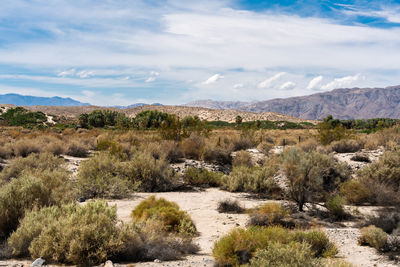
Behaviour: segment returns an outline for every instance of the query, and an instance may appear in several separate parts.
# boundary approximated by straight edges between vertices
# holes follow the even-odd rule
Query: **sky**
[[[194,100],[205,99],[237,101],[255,101],[311,94],[346,87],[384,87],[400,84],[400,1],[323,1],[305,0],[294,1],[218,0],[33,0],[0,0],[0,94],[15,93],[26,95],[70,97],[80,101],[98,105],[127,105],[140,102],[171,104],[183,104]]]

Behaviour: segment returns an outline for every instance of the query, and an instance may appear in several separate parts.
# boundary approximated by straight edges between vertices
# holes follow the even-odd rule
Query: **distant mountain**
[[[16,94],[5,94],[0,96],[0,104],[12,104],[20,106],[34,106],[38,105],[45,106],[87,106],[91,104],[80,102],[70,98],[54,97],[44,97],[28,96]]]
[[[306,96],[251,102],[216,101],[208,100],[201,100],[188,103],[186,106],[222,109],[232,109],[255,112],[275,112],[294,117],[313,120],[325,118],[330,113],[334,118],[347,119],[355,119],[378,118],[384,117],[400,119],[400,85],[383,88],[358,88],[336,89],[332,91],[314,94]]]
[[[143,103],[134,103],[136,104],[132,104],[127,106],[112,106],[112,107],[120,109],[126,109],[140,107],[151,105],[152,106],[162,106],[162,104],[158,103],[149,104]]]

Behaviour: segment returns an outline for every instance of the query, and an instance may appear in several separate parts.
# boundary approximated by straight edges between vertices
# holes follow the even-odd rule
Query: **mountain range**
[[[231,109],[254,112],[273,112],[304,119],[316,120],[321,119],[330,114],[335,118],[346,119],[388,118],[400,118],[400,86],[392,86],[384,88],[356,88],[336,89],[328,92],[318,93],[306,96],[294,97],[251,102],[216,101],[210,100],[202,100],[190,102],[186,106],[211,108],[218,109]]]
[[[64,98],[56,96],[57,97],[46,97],[28,96],[16,94],[5,94],[0,96],[0,104],[12,104],[20,106],[32,106],[36,105],[49,106],[84,106],[91,105],[88,103],[83,103],[73,99],[69,98]]]
[[[353,88],[337,89],[327,92],[318,93],[306,96],[284,98],[261,101],[248,102],[230,101],[199,100],[188,103],[182,106],[214,109],[233,110],[256,113],[272,112],[303,119],[312,120],[318,120],[323,118],[330,114],[336,118],[347,119],[388,118],[393,118],[400,119],[400,85],[383,88]],[[0,103],[5,104],[11,104],[23,106],[57,106],[61,107],[82,106],[89,106],[90,104],[80,102],[70,98],[26,96],[15,94],[0,95]],[[150,105],[143,103],[137,103],[127,106],[115,106],[111,108],[120,109],[128,109],[148,106],[148,108],[159,109],[164,105],[156,103]]]

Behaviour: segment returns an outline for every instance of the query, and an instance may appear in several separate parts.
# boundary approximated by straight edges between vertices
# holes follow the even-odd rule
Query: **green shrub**
[[[321,231],[316,230],[308,231],[300,231],[298,230],[293,233],[294,236],[293,239],[298,242],[305,242],[311,245],[311,248],[313,252],[316,257],[334,257],[337,253],[338,251],[334,244],[329,241],[329,239],[325,233]]]
[[[248,224],[252,226],[264,226],[279,225],[284,226],[283,219],[288,216],[290,212],[286,209],[282,207],[283,206],[278,203],[266,203],[254,209],[250,212],[249,218],[249,222]]]
[[[42,257],[48,262],[54,262],[72,264],[76,264],[80,266],[88,266],[97,265],[109,259],[123,261],[152,260],[156,259],[167,260],[180,259],[184,254],[197,252],[198,247],[192,243],[191,239],[184,239],[164,232],[158,221],[148,220],[139,224],[134,223],[124,224],[117,220],[116,207],[109,207],[105,202],[95,201],[81,206],[73,204],[65,205],[61,207],[50,207],[28,213],[21,223],[20,227],[11,236],[8,241],[13,250],[14,256],[29,256],[33,258]]]
[[[359,237],[359,241],[360,245],[368,245],[377,249],[377,250],[381,250],[384,246],[387,240],[388,236],[383,230],[372,225],[369,225],[371,226],[361,228],[361,236]]]
[[[247,264],[258,250],[268,249],[269,246],[274,243],[285,244],[289,244],[293,242],[306,243],[311,247],[311,255],[314,257],[329,257],[335,255],[337,251],[334,245],[329,240],[323,232],[317,231],[304,232],[300,231],[290,231],[284,228],[275,226],[271,226],[269,227],[252,227],[246,230],[242,229],[235,229],[215,243],[212,253],[218,266],[239,266],[242,264]]]
[[[270,194],[274,193],[280,190],[273,177],[277,172],[276,166],[256,167],[252,167],[240,166],[238,167],[234,167],[232,171],[229,175],[224,176],[222,180],[222,187],[232,192],[248,192]]]
[[[149,153],[143,152],[137,152],[132,155],[130,161],[123,162],[118,158],[108,153],[103,152],[96,155],[88,160],[81,163],[78,174],[78,184],[84,196],[88,198],[98,197],[113,198],[119,198],[127,196],[131,192],[135,190],[150,192],[167,190],[171,189],[173,176],[169,170],[167,162],[163,159],[156,160]]]
[[[199,186],[219,186],[221,178],[222,178],[222,174],[220,173],[213,172],[206,169],[201,169],[193,167],[189,167],[185,172],[183,178],[184,182],[190,185]]]
[[[249,267],[261,267],[259,266],[268,267],[322,267],[323,265],[314,257],[309,244],[305,243],[292,242],[288,244],[272,243],[265,249],[259,250],[255,253],[255,256],[251,259]]]
[[[359,140],[347,139],[342,139],[344,140],[336,141],[335,141],[331,143],[330,148],[334,151],[338,153],[353,153],[358,151],[362,149],[364,145],[364,143],[363,142]]]
[[[350,204],[361,204],[369,201],[371,197],[371,194],[366,185],[359,180],[353,179],[346,181],[340,185],[340,192]]]
[[[347,180],[350,175],[350,170],[347,165],[343,163],[339,163],[331,156],[316,152],[304,152],[295,147],[290,149],[285,150],[281,157],[281,167],[288,180],[288,194],[291,199],[296,202],[300,211],[302,211],[305,203],[311,201],[325,201],[327,196],[332,192],[336,191],[339,184],[344,181]]]
[[[180,210],[178,205],[163,198],[156,199],[154,195],[144,200],[131,212],[131,217],[137,220],[142,221],[151,219],[160,220],[162,224],[165,231],[178,233],[184,236],[193,236],[197,235],[197,231],[195,226],[190,217],[186,212]]]
[[[13,178],[17,178],[23,173],[39,173],[46,170],[53,171],[62,168],[63,160],[49,153],[41,153],[39,154],[34,154],[27,156],[29,157],[23,158],[19,157],[12,160],[10,162],[3,170],[0,174],[0,181],[6,182]]]
[[[86,198],[92,198],[96,197],[105,198],[121,198],[127,196],[131,190],[135,189],[135,185],[130,183],[123,171],[122,163],[115,157],[107,153],[100,153],[87,160],[81,162],[78,174],[78,186],[82,195]]]
[[[22,177],[17,179],[13,179],[11,182],[0,188],[0,239],[6,237],[17,228],[19,220],[24,216],[26,210],[30,210],[35,207],[39,207],[51,204],[51,200],[49,196],[49,191],[44,183],[39,179],[31,177]]]
[[[341,196],[337,195],[327,199],[326,203],[326,207],[331,217],[335,219],[341,219],[345,218],[347,214],[346,213],[344,209],[344,200]]]

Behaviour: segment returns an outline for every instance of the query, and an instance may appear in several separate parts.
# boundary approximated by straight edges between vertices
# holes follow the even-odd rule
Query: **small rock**
[[[154,262],[157,263],[161,263],[162,261],[158,259],[155,259]]]
[[[109,260],[105,262],[104,267],[113,267],[114,266],[112,262],[112,261]]]
[[[31,267],[39,267],[44,265],[45,264],[45,260],[41,258],[37,258],[31,265]]]

